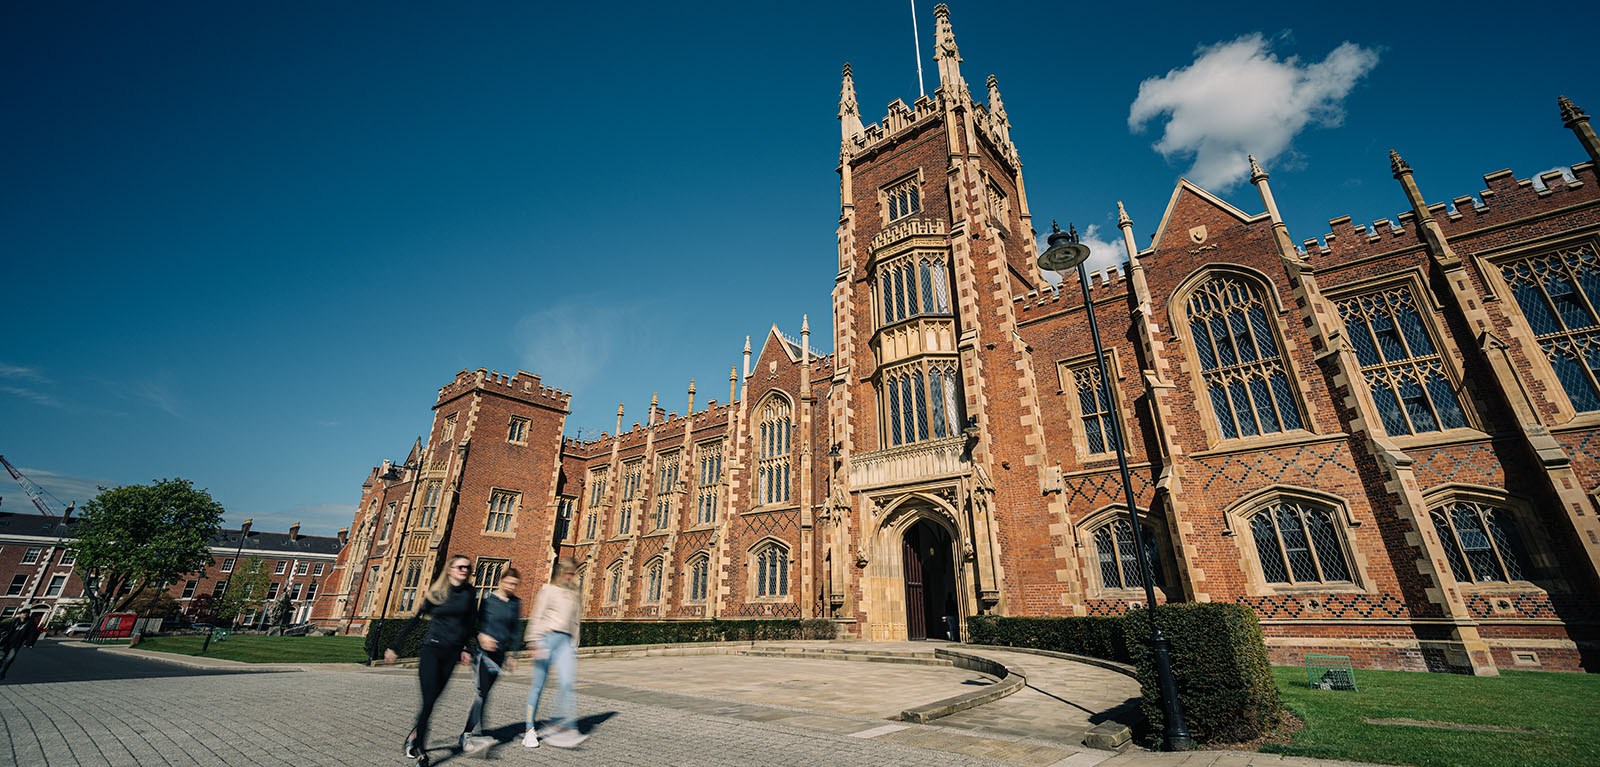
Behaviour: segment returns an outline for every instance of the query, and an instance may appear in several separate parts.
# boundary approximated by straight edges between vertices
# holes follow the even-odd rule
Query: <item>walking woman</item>
[[[557,713],[553,731],[547,734],[546,743],[561,748],[573,748],[586,738],[575,727],[574,717],[575,711],[574,690],[576,666],[576,649],[579,639],[579,599],[576,591],[577,565],[571,558],[562,558],[558,562],[551,582],[543,586],[537,595],[528,628],[527,641],[534,649],[532,684],[527,702],[527,728],[522,745],[531,748],[539,746],[539,739],[535,731],[535,720],[543,690],[552,666],[559,678]]]
[[[490,690],[500,675],[502,668],[508,671],[513,669],[515,661],[513,654],[520,649],[521,635],[519,628],[521,603],[515,592],[520,582],[520,572],[514,567],[506,570],[499,580],[498,587],[481,600],[478,616],[479,632],[477,636],[479,650],[475,662],[476,695],[461,740],[461,746],[464,751],[473,751],[494,739],[482,739],[483,714]]]
[[[421,691],[421,706],[413,729],[405,742],[404,755],[421,767],[427,766],[427,729],[434,706],[457,662],[464,665],[470,662],[470,656],[464,649],[477,617],[475,590],[469,580],[470,559],[462,554],[449,557],[444,573],[427,589],[420,609],[401,629],[385,652],[385,661],[392,662],[398,658],[397,651],[423,614],[431,616],[426,636],[419,652],[418,667]]]

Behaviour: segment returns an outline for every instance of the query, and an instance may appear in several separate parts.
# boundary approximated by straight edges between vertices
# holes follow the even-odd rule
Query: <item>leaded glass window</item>
[[[1302,422],[1285,364],[1268,315],[1268,304],[1257,285],[1234,276],[1216,276],[1200,286],[1187,301],[1187,318],[1201,364],[1201,376],[1223,439],[1250,437],[1302,428]]]
[[[1581,412],[1600,411],[1600,338],[1600,316],[1595,309],[1600,297],[1600,259],[1592,242],[1573,247],[1504,263],[1500,268],[1539,344],[1576,410]]]
[[[1291,584],[1333,582],[1348,582],[1352,579],[1343,544],[1331,511],[1295,501],[1286,501],[1271,505],[1250,517],[1249,522],[1263,576],[1268,583]]]
[[[1502,582],[1526,579],[1526,554],[1509,511],[1479,503],[1460,501],[1430,511],[1432,520],[1456,580],[1462,582]]]
[[[708,557],[701,555],[692,560],[689,569],[689,601],[696,602],[705,601],[707,594],[707,586],[709,566]]]
[[[488,503],[485,530],[489,532],[509,532],[518,496],[517,494],[501,491],[493,491]]]
[[[697,524],[708,524],[714,522],[716,518],[719,492],[722,479],[722,442],[704,443],[698,447],[699,473],[699,486],[697,498]]]
[[[628,500],[634,498],[639,494],[643,472],[643,462],[641,460],[625,464],[623,468],[623,487],[622,500]]]
[[[646,588],[647,596],[646,601],[652,603],[659,602],[661,598],[661,590],[663,571],[663,565],[661,559],[655,559],[647,567]]]
[[[430,529],[435,523],[442,493],[442,483],[438,481],[430,481],[426,488],[421,512],[417,526]]]
[[[956,436],[961,428],[960,400],[955,361],[950,358],[919,361],[894,368],[884,373],[880,383],[886,415],[884,427],[886,444],[891,446]]]
[[[758,472],[758,496],[761,504],[785,503],[790,500],[791,471],[790,460],[792,429],[789,404],[781,398],[773,396],[767,399],[761,411],[759,431],[760,438]]]
[[[942,253],[924,253],[907,254],[878,266],[883,326],[921,315],[951,315],[949,277],[946,258]]]
[[[757,597],[776,597],[787,596],[789,592],[788,575],[788,550],[776,542],[765,544],[755,554],[757,574]]]
[[[1411,289],[1402,287],[1359,296],[1338,302],[1337,307],[1386,431],[1391,436],[1397,436],[1467,427],[1467,421],[1446,372],[1440,355],[1424,326]]]
[[[620,601],[621,597],[621,588],[623,573],[623,566],[621,561],[617,561],[608,569],[607,578],[607,583],[606,602],[611,603],[616,603]]]
[[[896,183],[883,189],[882,193],[888,210],[888,218],[891,222],[921,211],[920,188],[920,182],[918,178],[912,177]]]
[[[1102,587],[1107,589],[1142,588],[1144,583],[1137,561],[1137,553],[1134,548],[1131,523],[1119,519],[1096,530],[1094,538],[1100,570]],[[1145,554],[1153,574],[1153,583],[1158,587],[1164,586],[1165,582],[1157,542],[1150,528],[1142,526]]]
[[[1110,452],[1114,448],[1113,437],[1117,424],[1113,423],[1114,413],[1110,391],[1101,377],[1098,363],[1093,363],[1072,369],[1073,382],[1077,394],[1079,414],[1086,440],[1087,449],[1090,454]]]

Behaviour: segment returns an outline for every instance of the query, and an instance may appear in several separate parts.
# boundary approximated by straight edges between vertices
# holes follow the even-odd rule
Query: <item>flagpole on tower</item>
[[[919,90],[919,97],[925,97],[925,91],[923,81],[923,74],[920,49],[920,39],[917,22],[915,7],[915,0],[910,0],[913,21],[914,39],[914,43],[916,47],[916,56]]]

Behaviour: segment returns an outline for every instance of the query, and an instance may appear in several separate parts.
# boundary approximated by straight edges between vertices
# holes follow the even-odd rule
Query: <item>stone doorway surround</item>
[[[962,618],[976,613],[976,602],[972,594],[973,564],[956,542],[966,540],[956,513],[942,494],[907,492],[895,497],[891,503],[878,507],[866,541],[868,552],[860,577],[866,620],[862,638],[873,641],[906,641],[908,637],[908,612],[904,547],[908,536],[918,524],[925,523],[937,529],[948,542],[950,567],[956,604],[956,615]],[[943,633],[940,627],[930,626],[930,634],[936,638]],[[924,572],[924,581],[940,576],[930,572]]]

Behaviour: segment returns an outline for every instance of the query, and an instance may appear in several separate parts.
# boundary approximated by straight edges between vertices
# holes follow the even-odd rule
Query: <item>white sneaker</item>
[[[574,748],[584,741],[587,737],[574,728],[561,730],[549,736],[545,741],[552,746],[567,749]]]
[[[536,748],[540,745],[538,737],[534,730],[530,729],[526,731],[522,744],[523,746],[529,748]]]

